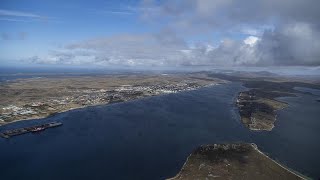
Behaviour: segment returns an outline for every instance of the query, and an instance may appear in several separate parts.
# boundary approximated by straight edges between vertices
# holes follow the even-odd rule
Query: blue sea
[[[39,120],[22,121],[0,127],[0,131],[53,121],[63,122],[63,126],[46,130],[38,134],[27,134],[8,139],[0,139],[0,179],[14,180],[19,179],[76,179],[80,180],[95,179],[136,179],[143,180],[162,179],[175,176],[179,171],[189,154],[199,145],[206,144],[236,142],[255,142],[261,150],[277,161],[305,175],[316,179],[320,177],[320,140],[320,103],[315,100],[319,98],[317,94],[299,93],[297,97],[280,98],[289,103],[289,108],[279,111],[275,127],[272,132],[252,132],[241,124],[237,108],[233,105],[238,92],[245,89],[240,83],[232,83],[173,94],[156,96],[128,102],[77,109]]]

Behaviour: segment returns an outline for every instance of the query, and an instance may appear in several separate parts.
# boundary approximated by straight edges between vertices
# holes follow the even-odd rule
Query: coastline
[[[235,102],[236,106],[237,106],[241,121],[247,128],[253,131],[272,131],[275,126],[275,121],[276,123],[278,111],[289,107],[289,104],[283,101],[276,99],[278,97],[289,97],[284,95],[274,97],[274,92],[259,90],[252,88],[244,91],[239,92]],[[244,84],[243,86],[247,88]]]
[[[285,102],[282,102],[288,104],[287,105],[287,106],[280,109],[275,110],[275,114],[276,112],[275,116],[274,121],[272,125],[269,129],[262,129],[248,128],[251,130],[256,132],[263,131],[268,131],[268,132],[272,131],[275,127],[275,123],[277,120],[277,115],[279,114],[276,114],[280,111],[289,107],[289,104]],[[285,95],[284,97],[286,97]],[[283,101],[279,101],[281,102]]]
[[[95,104],[97,105],[92,105],[76,108],[67,109],[59,112],[56,112],[56,113],[46,116],[44,116],[40,117],[41,116],[34,118],[29,118],[16,120],[12,121],[2,124],[0,124],[0,127],[8,125],[14,123],[22,121],[37,120],[47,118],[51,116],[54,116],[58,114],[74,110],[79,109],[81,109],[92,106],[106,105],[108,104]]]
[[[113,102],[109,103],[110,102],[97,104],[88,105],[80,107],[78,107],[67,109],[51,114],[50,114],[46,116],[41,116],[34,118],[32,118],[20,119],[8,122],[1,124],[0,122],[0,127],[1,127],[14,123],[22,121],[34,120],[38,120],[50,117],[51,116],[55,116],[62,113],[74,110],[83,109],[89,107],[94,107],[98,106],[111,105],[121,103],[129,102],[137,100],[141,100],[141,99],[153,97],[158,96],[166,95],[171,94],[175,94],[173,93],[164,93],[160,94],[149,96],[140,97],[128,100],[128,101]],[[224,83],[215,83],[213,84],[206,85],[197,89],[189,90],[185,90],[177,92],[175,93],[178,93],[190,91],[195,91],[203,88],[216,86],[219,85],[220,85]]]
[[[284,169],[293,174],[297,176],[302,179],[307,180],[312,178],[309,178],[305,176],[300,174],[286,166],[281,164],[275,160],[271,158],[264,153],[260,150],[258,148],[254,143],[251,143],[252,147],[255,148],[256,151],[270,160]]]
[[[232,171],[227,171],[225,175],[225,176],[218,175],[214,175],[213,172],[220,174],[219,173],[219,169],[218,171],[206,170],[203,173],[202,166],[219,166],[219,162],[214,162],[214,160],[209,158],[212,158],[212,154],[208,155],[206,159],[201,159],[201,158],[197,152],[198,150],[202,148],[203,152],[202,153],[206,154],[212,152],[209,147],[222,146],[226,145],[229,146],[247,146],[249,145],[252,149],[253,150],[267,159],[267,163],[269,161],[277,166],[279,166],[281,171],[281,169],[296,177],[305,180],[311,179],[285,166],[274,160],[258,149],[257,145],[253,143],[242,143],[238,144],[238,143],[234,144],[230,143],[232,144],[224,144],[204,145],[200,146],[194,150],[193,151],[187,158],[180,170],[174,177],[166,178],[167,180],[184,179],[191,179],[195,178],[194,173],[198,174],[198,173],[203,175],[207,173],[206,177],[226,178],[228,177],[232,179],[234,175]],[[230,163],[232,163],[229,158],[225,159],[223,160]],[[225,153],[227,153],[228,149],[229,148],[221,147],[224,149]],[[208,161],[211,162],[211,165],[206,163],[208,163]],[[208,147],[210,149],[205,149],[204,147]],[[251,178],[253,177],[247,176],[247,178]],[[261,178],[266,178],[265,176],[263,177],[261,175]],[[248,153],[246,156],[250,156]],[[199,163],[201,165],[198,167]],[[201,177],[203,176],[197,176],[199,177],[197,178]]]

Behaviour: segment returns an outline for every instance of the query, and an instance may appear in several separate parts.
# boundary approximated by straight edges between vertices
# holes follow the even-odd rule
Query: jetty
[[[0,136],[4,138],[10,138],[10,137],[24,134],[29,133],[36,133],[44,130],[48,128],[52,128],[57,127],[62,125],[62,123],[60,122],[49,122],[51,123],[47,123],[39,125],[27,127],[15,129],[7,130],[3,132],[0,133]]]

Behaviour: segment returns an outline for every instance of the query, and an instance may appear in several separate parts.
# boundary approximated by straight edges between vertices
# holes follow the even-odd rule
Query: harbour
[[[280,98],[281,101],[288,103],[288,107],[278,112],[275,128],[269,132],[252,132],[241,123],[235,103],[239,92],[244,90],[240,83],[232,83],[203,88],[193,91],[188,91],[144,98],[136,101],[89,107],[69,111],[42,119],[15,122],[0,127],[0,132],[8,130],[34,126],[39,124],[57,121],[64,123],[61,127],[46,130],[36,134],[30,133],[8,139],[0,138],[1,162],[0,166],[2,179],[52,179],[142,179],[162,179],[173,177],[178,173],[193,149],[203,144],[243,142],[251,142],[257,144],[260,150],[279,163],[314,179],[319,178],[320,147],[318,142],[319,132],[319,102],[314,100],[320,97],[307,94],[300,94],[296,97]],[[308,114],[308,120],[305,120],[304,114]]]

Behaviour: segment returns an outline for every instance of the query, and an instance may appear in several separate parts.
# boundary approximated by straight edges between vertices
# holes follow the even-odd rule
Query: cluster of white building
[[[82,106],[85,105],[92,105],[96,104],[107,103],[117,101],[125,101],[139,97],[146,96],[162,94],[176,93],[180,91],[191,90],[197,89],[201,86],[191,82],[183,82],[175,84],[158,85],[144,86],[139,86],[123,85],[113,90],[99,89],[87,89],[83,90],[79,89],[67,91],[72,93],[75,95],[58,97],[51,99],[50,98],[43,102],[33,102],[30,104],[28,104],[24,107],[19,107],[14,105],[10,105],[2,108],[2,112],[0,115],[0,121],[3,121],[5,119],[10,118],[10,116],[25,115],[31,115],[35,114],[40,113],[44,110],[53,110],[60,106],[65,106],[71,103],[77,104]]]
[[[14,105],[10,105],[2,108],[2,112],[0,116],[0,121],[3,121],[8,118],[12,116],[23,115],[32,115],[37,114],[37,112],[30,108],[19,107]]]

